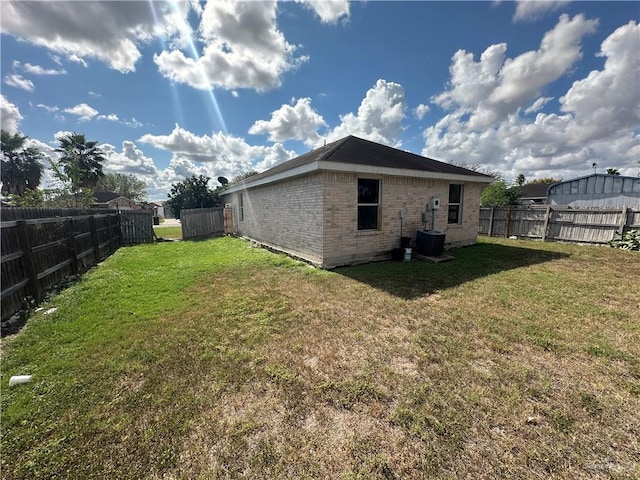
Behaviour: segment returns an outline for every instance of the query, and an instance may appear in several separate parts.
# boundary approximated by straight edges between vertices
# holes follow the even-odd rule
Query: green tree
[[[503,178],[501,173],[499,170],[493,169],[489,166],[483,165],[476,163],[467,164],[466,162],[461,162],[453,161],[452,164],[469,170],[491,176],[499,180]]]
[[[215,207],[220,205],[220,200],[218,194],[209,188],[208,183],[211,178],[200,175],[196,177],[195,175],[176,184],[172,184],[166,205],[173,213],[175,217],[179,219],[181,210],[186,209]]]
[[[607,168],[606,173],[608,175],[620,175],[620,171],[618,169],[614,168]]]
[[[55,162],[50,159],[49,163],[55,184],[54,188],[46,189],[43,196],[45,207],[62,208],[84,208],[88,207],[95,202],[95,198],[91,189],[75,186],[72,180],[65,172],[59,162]]]
[[[59,146],[55,151],[62,154],[58,161],[58,165],[71,183],[73,192],[83,188],[94,188],[99,180],[104,174],[102,164],[105,160],[103,151],[97,145],[98,141],[86,141],[84,134],[71,133],[66,136],[59,139]]]
[[[523,186],[525,183],[525,177],[523,174],[519,174],[516,179],[516,184],[519,186]]]
[[[258,172],[254,170],[248,170],[250,171],[245,171],[233,177],[231,183],[236,183],[255,175],[256,175],[260,172]]]
[[[99,178],[95,187],[95,191],[105,191],[117,193],[119,195],[132,200],[141,202],[146,200],[148,193],[147,195],[146,183],[135,176],[131,174],[113,173],[108,173]]]
[[[1,170],[0,172],[2,183],[1,193],[17,195],[24,195],[26,191],[36,189],[40,184],[42,177],[44,168],[41,162],[45,157],[36,147],[23,147],[28,136],[23,136],[18,133],[12,135],[2,129],[0,133],[1,151]]]
[[[486,187],[481,193],[480,202],[481,207],[516,205],[519,205],[520,193],[520,187],[516,186],[509,186],[502,180],[498,180]]]
[[[538,179],[530,180],[525,183],[525,185],[539,184],[544,183],[557,183],[562,181],[562,179],[558,179],[551,177],[545,177],[547,178],[542,178]]]

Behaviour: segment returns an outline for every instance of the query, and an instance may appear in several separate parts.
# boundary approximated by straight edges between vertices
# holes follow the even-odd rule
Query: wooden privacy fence
[[[119,217],[121,236],[121,245],[128,245],[142,243],[150,243],[154,241],[153,218],[153,212],[149,211],[133,210],[120,210]]]
[[[491,236],[515,236],[525,238],[540,239],[544,241],[562,241],[597,244],[605,244],[612,240],[615,232],[640,228],[640,209],[623,208],[589,209],[580,209],[552,206],[540,207],[498,207],[480,208],[479,234]]]
[[[3,208],[0,225],[1,259],[1,294],[2,322],[24,307],[25,299],[30,296],[38,303],[46,291],[70,277],[84,272],[110,255],[122,245],[153,241],[153,231],[147,232],[146,225],[152,225],[152,212],[120,213],[114,210],[33,209],[13,208]]]
[[[224,216],[222,207],[216,207],[214,208],[191,209],[181,210],[180,217],[182,228],[182,236],[183,240],[211,237],[212,236],[224,234]]]

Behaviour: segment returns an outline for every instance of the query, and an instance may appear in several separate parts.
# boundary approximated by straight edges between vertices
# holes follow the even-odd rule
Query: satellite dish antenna
[[[221,176],[217,178],[217,181],[223,186],[224,186],[229,183],[228,179],[224,177]]]

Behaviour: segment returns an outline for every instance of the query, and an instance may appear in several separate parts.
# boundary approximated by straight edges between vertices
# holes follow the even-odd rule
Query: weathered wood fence
[[[552,206],[548,205],[539,207],[500,207],[480,208],[479,234],[500,237],[516,236],[522,238],[540,239],[544,241],[560,241],[599,244],[605,244],[612,240],[615,232],[640,228],[640,209],[623,208],[580,209]]]
[[[46,291],[73,275],[81,274],[107,257],[122,245],[153,241],[152,212],[119,212],[114,210],[34,209],[28,208],[3,208],[1,212],[0,233],[1,267],[1,317],[4,321],[23,308],[27,297],[31,297],[38,303]]]
[[[153,218],[153,212],[141,210],[121,210],[119,214],[119,220],[122,245],[127,245],[143,243],[150,243],[154,241]]]
[[[182,236],[183,240],[205,238],[217,235],[222,235],[224,232],[224,209],[221,207],[213,208],[191,209],[181,210],[180,215],[182,230]]]

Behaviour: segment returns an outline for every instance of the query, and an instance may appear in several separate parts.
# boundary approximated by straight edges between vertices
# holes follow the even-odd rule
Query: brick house
[[[97,209],[126,210],[138,210],[142,209],[142,206],[136,202],[113,192],[97,191],[93,193],[96,200],[90,207]]]
[[[222,199],[232,207],[234,232],[274,249],[285,252],[326,268],[391,258],[392,249],[400,247],[401,236],[416,238],[417,229],[432,229],[430,204],[434,196],[440,200],[440,208],[435,211],[435,229],[446,233],[446,247],[471,245],[476,242],[479,218],[479,199],[482,188],[493,181],[492,177],[352,136],[348,136],[229,186]]]

